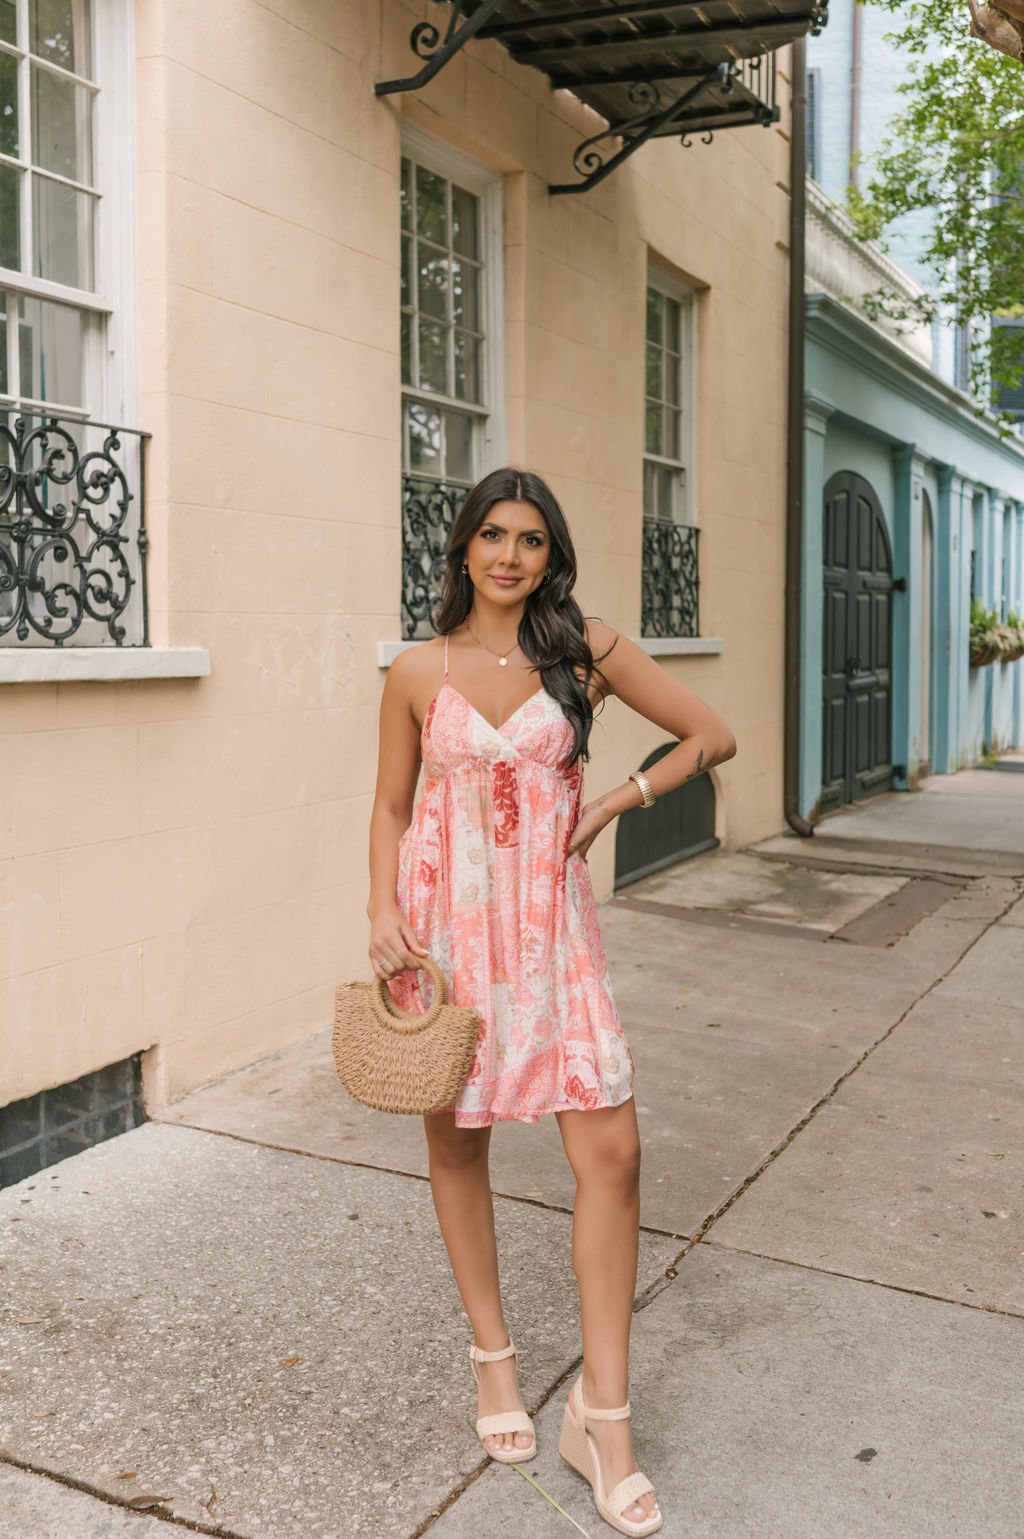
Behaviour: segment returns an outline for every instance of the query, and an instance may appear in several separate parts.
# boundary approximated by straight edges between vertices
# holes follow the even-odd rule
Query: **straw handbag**
[[[375,1109],[400,1114],[422,1114],[448,1109],[467,1081],[482,1017],[475,1009],[449,1003],[446,979],[432,957],[424,956],[421,965],[433,981],[433,999],[422,1016],[400,1009],[383,979],[342,983],[336,989],[332,1045],[336,1068],[343,1085],[354,1098]]]

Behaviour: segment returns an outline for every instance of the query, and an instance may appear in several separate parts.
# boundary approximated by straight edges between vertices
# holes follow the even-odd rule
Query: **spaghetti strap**
[[[448,675],[448,633],[445,634],[444,659],[444,682],[447,683]]]

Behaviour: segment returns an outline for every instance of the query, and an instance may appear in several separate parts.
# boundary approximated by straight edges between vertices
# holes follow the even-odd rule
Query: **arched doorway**
[[[825,487],[824,515],[823,732],[823,785],[820,806],[822,813],[878,794],[892,787],[891,661],[892,649],[892,562],[890,542],[878,498],[869,483],[856,472],[844,471],[833,476]]]
[[[657,870],[717,847],[720,842],[715,835],[715,790],[710,775],[705,773],[658,797],[653,807],[629,809],[617,819],[614,886],[616,890]],[[639,768],[645,770],[678,745],[671,741],[660,746],[647,757]]]

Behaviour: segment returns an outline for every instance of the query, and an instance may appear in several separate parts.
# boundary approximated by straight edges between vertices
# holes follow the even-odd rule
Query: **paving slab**
[[[908,841],[921,844],[946,845],[979,851],[1024,853],[1024,779],[1015,775],[995,776],[978,771],[965,771],[956,775],[930,778],[918,792],[892,793],[827,816],[818,827],[826,836]]]
[[[1024,1037],[1024,1012],[993,1004],[981,1010],[968,997],[935,992],[917,1006],[715,1225],[711,1235],[718,1244],[1024,1315],[1024,1075],[1020,1045]]]
[[[996,924],[986,931],[939,987],[939,992],[946,997],[958,997],[974,1001],[976,1006],[1004,1005],[1010,1007],[1024,1007],[1024,946],[1017,926]]]
[[[901,876],[841,875],[826,871],[811,871],[781,862],[768,862],[749,853],[718,850],[696,860],[683,862],[620,889],[629,899],[648,899],[680,907],[726,912],[797,925],[826,933],[839,929],[903,887],[907,879]]]
[[[687,1254],[676,1280],[634,1318],[631,1387],[639,1461],[659,1490],[666,1539],[1019,1539],[1024,1487],[1019,1451],[1024,1433],[1024,1322],[724,1250],[705,1242]],[[430,1539],[565,1539],[575,1530],[513,1470],[492,1466],[429,1528]],[[588,1487],[557,1455],[564,1391],[559,1392],[538,1418],[539,1455],[531,1471],[592,1539],[610,1532],[596,1514]]]
[[[811,869],[822,867],[836,872],[889,874],[900,872],[910,875],[946,874],[955,876],[980,877],[995,873],[1010,877],[1024,877],[1024,852],[984,850],[937,842],[921,843],[899,837],[897,831],[892,839],[873,837],[833,837],[826,831],[828,824],[824,822],[813,836],[803,837],[790,833],[775,835],[751,847],[760,857],[781,860]]]
[[[641,1223],[674,1235],[691,1235],[756,1168],[836,1081],[933,982],[949,970],[1006,902],[993,893],[967,923],[947,922],[948,907],[920,922],[896,949],[872,951],[840,944],[812,947],[771,934],[734,934],[604,905],[600,914],[616,996],[637,1066],[637,1111],[643,1145]],[[161,1122],[207,1128],[274,1146],[327,1156],[370,1167],[427,1174],[421,1120],[374,1113],[351,1100],[337,1081],[327,1030],[166,1106],[158,1115]],[[499,1124],[492,1135],[492,1183],[496,1191],[571,1211],[575,1191],[554,1117],[533,1125]]]
[[[122,1506],[116,1506],[47,1477],[13,1467],[0,1465],[0,1539],[170,1539],[172,1532],[165,1521]]]
[[[168,1514],[259,1539],[405,1539],[481,1460],[481,1449],[465,1419],[475,1402],[466,1351],[468,1333],[424,1181],[343,1166],[188,1129],[150,1123],[87,1150],[0,1193],[0,1455],[67,1476],[115,1500],[126,1498],[123,1470],[138,1471],[134,1490],[164,1495]],[[579,1353],[579,1339],[567,1217],[507,1199],[496,1204],[510,1327],[521,1340],[523,1398],[533,1407]],[[675,1242],[643,1236],[640,1269],[642,1283],[658,1278],[680,1249]]]

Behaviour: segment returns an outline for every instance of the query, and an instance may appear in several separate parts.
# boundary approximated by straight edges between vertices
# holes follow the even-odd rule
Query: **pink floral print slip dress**
[[[457,1127],[477,1127],[508,1119],[534,1123],[545,1112],[617,1106],[632,1095],[634,1066],[614,1001],[587,863],[577,851],[567,857],[567,845],[583,804],[583,764],[562,768],[573,741],[573,728],[558,702],[541,687],[497,729],[448,681],[448,640],[445,636],[443,685],[430,703],[420,737],[425,784],[399,848],[398,903],[415,932],[442,969],[452,1002],[474,1006],[483,1017],[469,1078],[452,1107]],[[425,973],[403,972],[387,985],[401,1007],[421,1012],[429,1001],[430,983]]]

